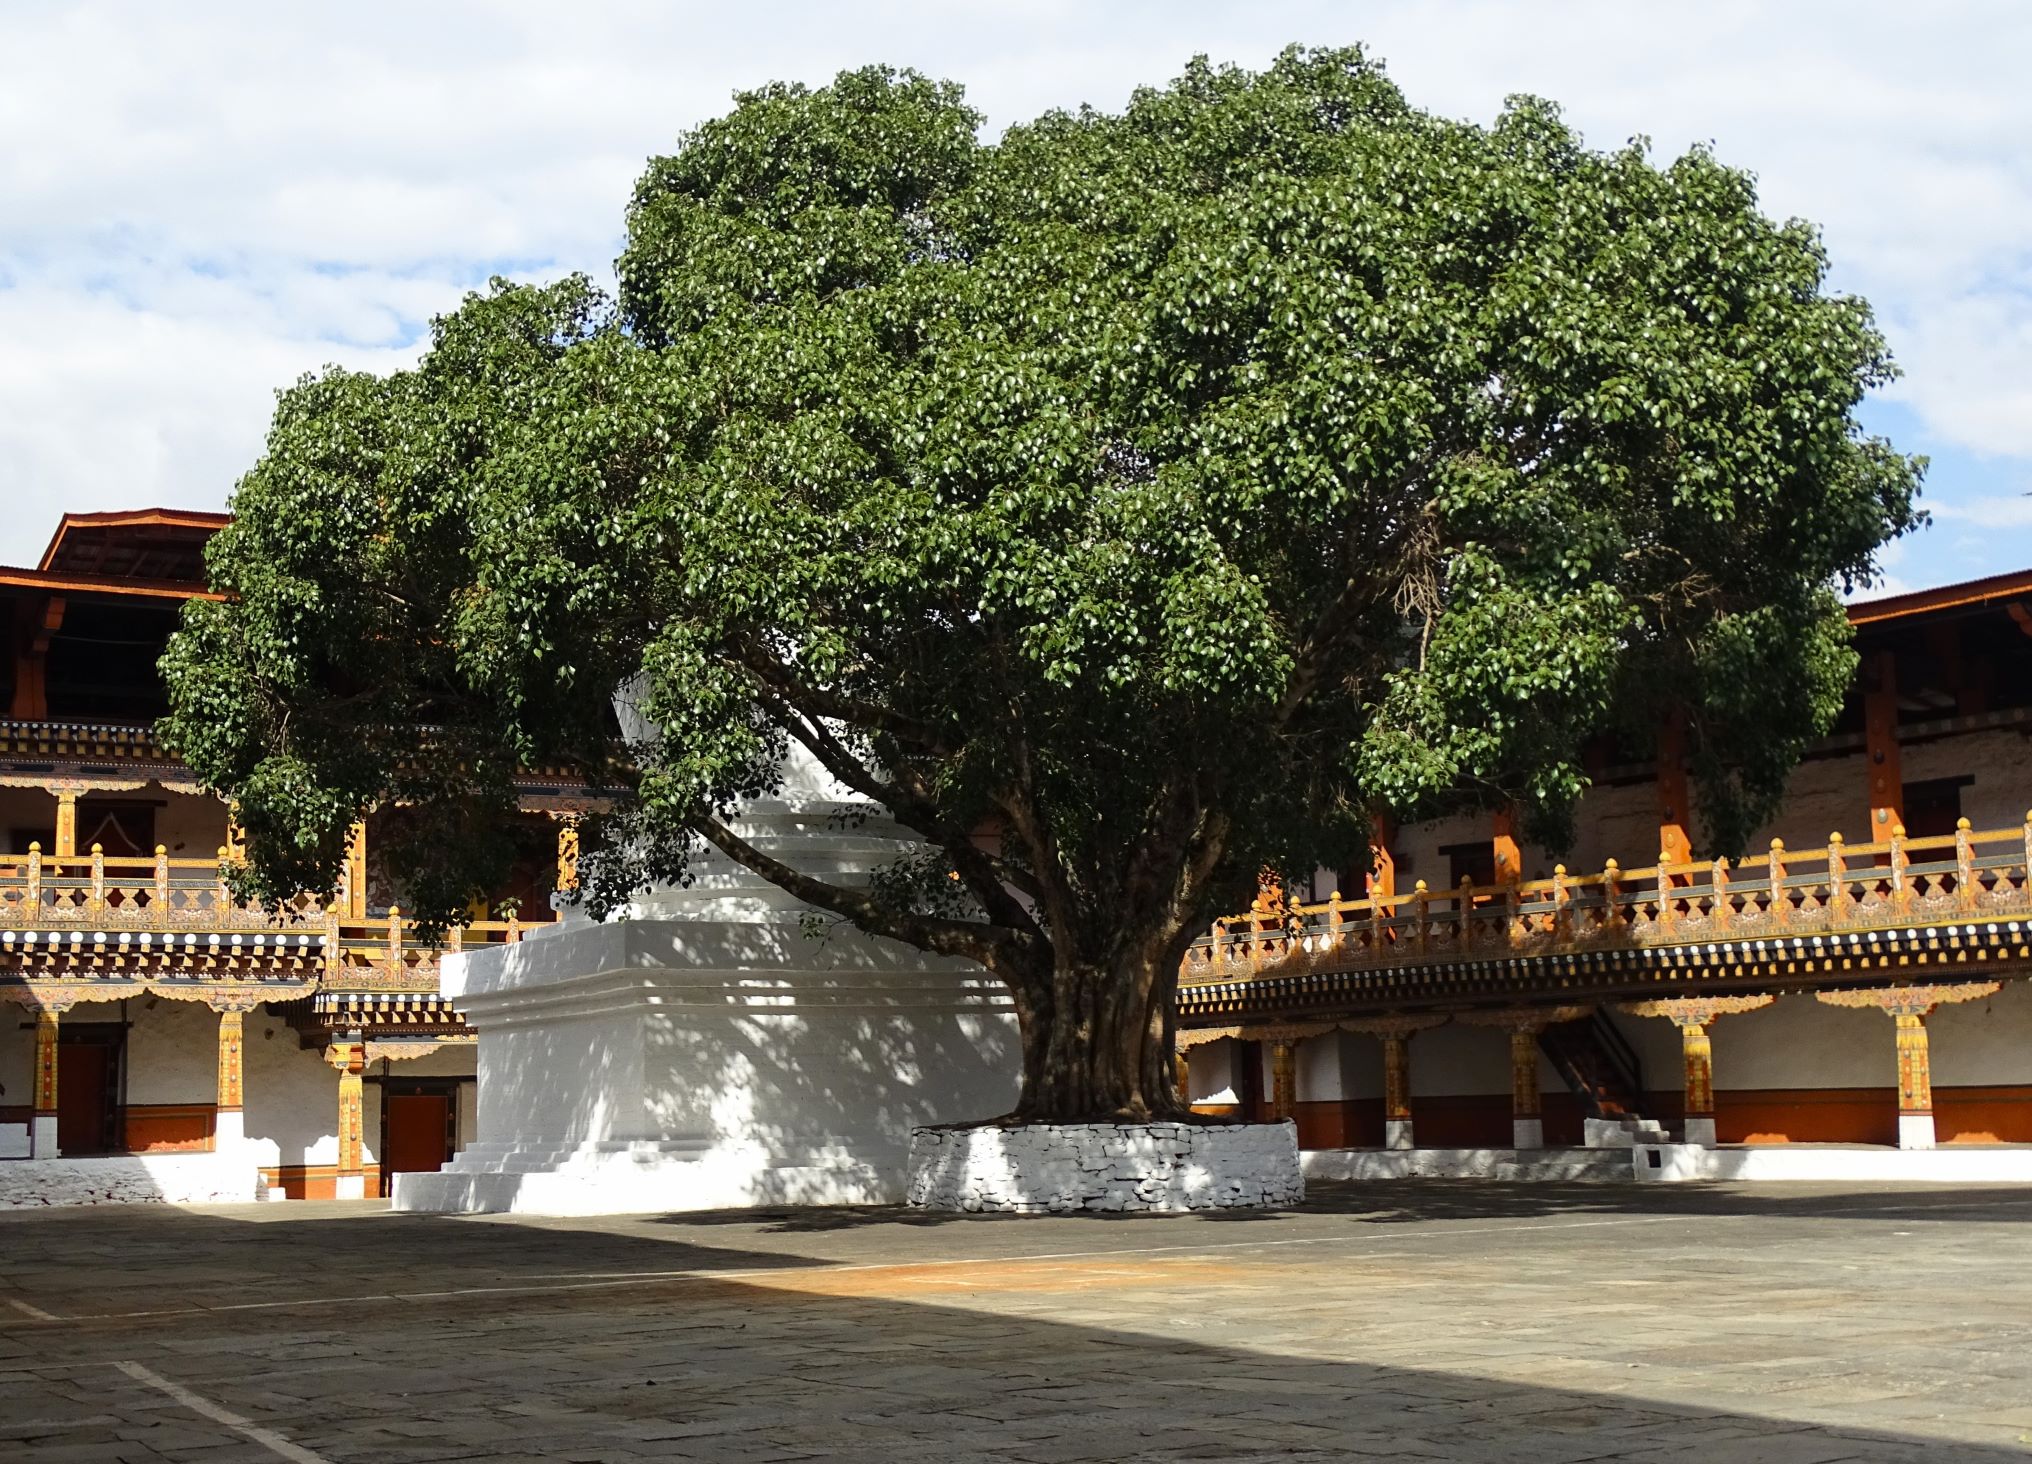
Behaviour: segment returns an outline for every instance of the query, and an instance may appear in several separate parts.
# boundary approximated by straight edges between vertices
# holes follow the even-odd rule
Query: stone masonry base
[[[1167,1122],[1126,1125],[1096,1123],[913,1129],[909,1154],[908,1203],[930,1210],[1002,1213],[1067,1213],[1081,1211],[1170,1211],[1277,1206],[1301,1201],[1305,1192],[1293,1122],[1255,1125],[1202,1125]]]

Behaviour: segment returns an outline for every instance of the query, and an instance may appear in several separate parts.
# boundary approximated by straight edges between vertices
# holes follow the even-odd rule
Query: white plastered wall
[[[1987,999],[1938,1007],[1927,1020],[1932,1077],[1935,1087],[1973,1086],[1984,1087],[2032,1084],[2032,979],[2007,980],[1998,993]]]
[[[33,1104],[34,1014],[30,1009],[10,1002],[0,1002],[0,1106],[28,1110]],[[29,1145],[29,1124],[24,1121],[0,1123],[0,1158],[26,1157]]]
[[[164,793],[158,789],[150,789],[147,796],[160,796],[166,804],[156,812],[155,837],[171,858],[213,858],[224,841],[226,828],[226,808],[220,801],[207,795]]]
[[[1239,1041],[1233,1037],[1188,1048],[1190,1102],[1197,1104],[1237,1104],[1242,1102],[1241,1089],[1243,1068]]]
[[[1410,1090],[1413,1097],[1467,1096],[1508,1093],[1511,1086],[1507,1033],[1500,1029],[1452,1023],[1421,1032],[1412,1039],[1409,1046]]]
[[[126,1048],[127,1058],[126,1101],[133,1105],[195,1105],[216,1103],[219,1016],[204,1004],[146,996],[130,1000],[126,1007],[130,1023]]]
[[[263,1006],[246,1015],[243,1036],[243,1077],[246,1136],[259,1166],[336,1165],[338,1158],[337,1126],[338,1074],[317,1051],[301,1049],[296,1032],[279,1016]],[[373,1147],[378,1136],[378,1109],[364,1110],[365,1163],[375,1163]],[[365,1102],[372,1104],[376,1097],[370,1089]]]
[[[1638,1057],[1645,1089],[1654,1092],[1673,1092],[1682,1090],[1684,1081],[1683,1045],[1679,1027],[1667,1019],[1635,1017],[1615,1011],[1610,1018]],[[1741,1019],[1729,1016],[1710,1029],[1711,1036],[1729,1022]]]
[[[1719,1018],[1710,1029],[1715,1089],[1878,1088],[1896,1085],[1895,1027],[1892,1018],[1877,1009],[1830,1006],[1805,993],[1782,996],[1770,1007]]]
[[[1970,775],[1974,781],[1961,790],[1961,809],[1977,831],[2021,827],[2032,804],[2032,742],[2019,730],[2001,729],[1928,741],[1900,749],[1901,779],[1907,783]]]

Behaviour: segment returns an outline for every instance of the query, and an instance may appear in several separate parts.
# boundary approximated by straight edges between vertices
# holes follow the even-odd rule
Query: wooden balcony
[[[1699,987],[1852,985],[2032,968],[2032,814],[2021,827],[1974,832],[1965,819],[1953,835],[1848,845],[1837,836],[1825,847],[1792,851],[1775,841],[1769,853],[1731,864],[1726,858],[1571,876],[1561,867],[1550,880],[1430,891],[1424,885],[1394,898],[1289,905],[1226,918],[1190,948],[1181,968],[1180,1011],[1187,1023],[1241,1013],[1461,1005],[1516,999],[1571,1000]]]
[[[518,920],[478,921],[452,931],[440,949],[417,941],[399,910],[360,920],[342,918],[345,891],[330,907],[307,901],[267,911],[236,900],[224,878],[222,858],[121,858],[100,853],[62,858],[36,852],[0,858],[0,975],[29,980],[133,979],[154,972],[219,979],[312,979],[323,990],[436,993],[441,951],[519,940],[527,927]]]

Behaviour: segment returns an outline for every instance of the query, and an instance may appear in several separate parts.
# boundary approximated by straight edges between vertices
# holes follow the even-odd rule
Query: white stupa
[[[711,850],[688,888],[657,891],[601,924],[576,915],[520,943],[448,956],[443,989],[478,1032],[478,1134],[442,1172],[396,1176],[393,1205],[400,1211],[509,1211],[561,1215],[702,1209],[776,1203],[870,1203],[902,1200],[911,1127],[994,1117],[1014,1106],[1021,1064],[1016,1019],[1006,989],[980,966],[864,934],[827,913],[820,934],[809,934],[806,906]],[[793,748],[779,795],[743,805],[733,826],[757,847],[804,871],[837,882],[858,883],[908,850],[910,839],[883,811],[840,786],[800,748]]]

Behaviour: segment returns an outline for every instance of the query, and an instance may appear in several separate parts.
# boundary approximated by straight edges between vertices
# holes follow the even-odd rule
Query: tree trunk
[[[1176,986],[1176,963],[1165,969],[1127,954],[1117,962],[1061,961],[1051,973],[1017,998],[1023,1017],[1024,1072],[1021,1096],[1012,1117],[1023,1122],[1131,1122],[1190,1119],[1193,1115],[1178,1094],[1171,1031],[1171,1006]]]

